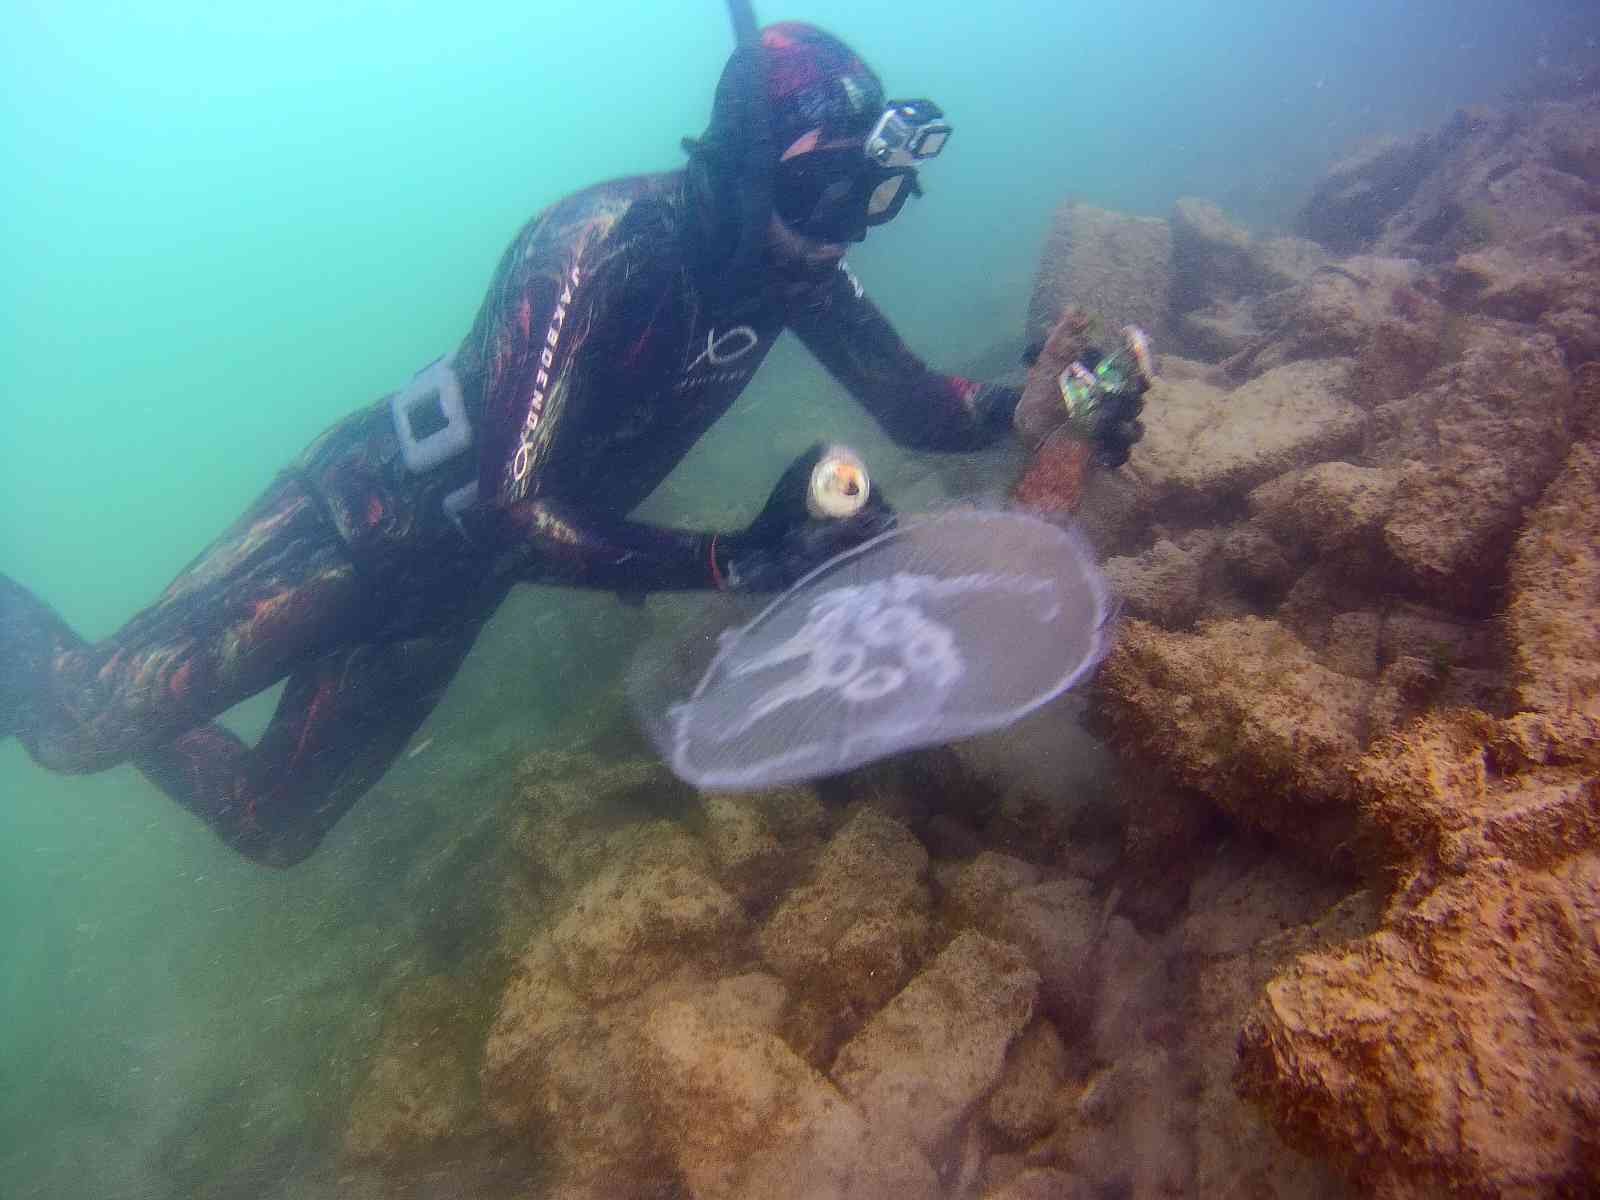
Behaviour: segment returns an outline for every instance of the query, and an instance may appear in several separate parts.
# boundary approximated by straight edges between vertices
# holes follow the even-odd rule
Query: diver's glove
[[[708,551],[712,578],[719,590],[763,592],[782,590],[834,556],[892,528],[896,515],[877,489],[872,487],[854,454],[819,443],[797,458],[784,472],[758,517],[742,531],[713,537]],[[841,511],[853,514],[833,517],[826,513]]]
[[[1093,444],[1096,462],[1111,470],[1127,462],[1132,447],[1144,434],[1142,423],[1138,419],[1149,383],[1137,374],[1112,374],[1110,381],[1100,373],[1108,360],[1101,352],[1091,349],[1060,374],[1058,384],[1067,415],[1065,426],[1071,436]]]
[[[1121,346],[1112,354],[1082,344],[1089,323],[1075,308],[1065,313],[1045,343],[1024,356],[1032,371],[1013,422],[1034,450],[1057,429],[1076,439],[1092,444],[1096,461],[1107,469],[1121,466],[1145,430],[1138,418],[1154,374],[1147,336],[1135,326],[1124,327]]]

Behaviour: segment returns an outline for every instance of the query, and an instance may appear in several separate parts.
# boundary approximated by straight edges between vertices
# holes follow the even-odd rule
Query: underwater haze
[[[677,167],[680,137],[701,132],[732,36],[719,2],[457,3],[286,0],[273,5],[1,0],[0,235],[0,570],[35,591],[87,638],[105,637],[149,601],[326,426],[402,383],[466,332],[503,248],[529,216],[568,192],[609,177]],[[63,1197],[334,1195],[329,1163],[394,982],[411,969],[444,970],[472,912],[428,908],[430,871],[459,867],[485,837],[482,813],[511,787],[506,764],[536,748],[562,749],[623,712],[621,662],[589,611],[631,620],[611,596],[525,589],[498,615],[418,744],[302,866],[281,874],[246,864],[128,767],[72,778],[37,769],[14,739],[0,746],[0,1196]],[[952,371],[1017,341],[1050,213],[1066,198],[1162,217],[1181,196],[1203,196],[1258,231],[1285,229],[1323,168],[1364,138],[1427,128],[1558,61],[1593,32],[1588,3],[1422,0],[1087,5],[1050,0],[875,5],[820,0],[758,15],[816,22],[852,43],[896,95],[933,97],[955,125],[949,149],[923,173],[928,194],[851,255],[851,265],[912,347]],[[842,437],[917,475],[804,354],[786,343],[735,410],[672,479],[653,511],[687,525],[728,527],[754,513],[781,467],[814,437]],[[275,692],[230,714],[237,729],[260,730]]]

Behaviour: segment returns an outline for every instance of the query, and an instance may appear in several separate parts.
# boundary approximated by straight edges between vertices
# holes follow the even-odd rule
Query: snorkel
[[[737,241],[720,279],[725,292],[733,292],[750,279],[761,258],[772,212],[774,148],[759,27],[750,0],[727,0],[737,44],[730,67],[734,74],[738,97],[740,149],[740,186]]]

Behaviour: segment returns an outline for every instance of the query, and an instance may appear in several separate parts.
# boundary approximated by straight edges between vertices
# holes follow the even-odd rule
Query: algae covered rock
[[[1184,785],[1201,792],[1243,825],[1268,832],[1321,858],[1351,854],[1355,823],[1347,770],[1361,752],[1370,685],[1321,666],[1307,647],[1276,623],[1254,618],[1206,623],[1194,634],[1169,634],[1140,621],[1129,621],[1097,679],[1104,714],[1116,737],[1138,745]]]
[[[776,1199],[876,1200],[885,1196],[932,1199],[941,1195],[936,1175],[911,1142],[864,1118],[841,1094],[774,1035],[753,1026],[713,1022],[693,1003],[679,1001],[655,1009],[643,1026],[644,1059],[653,1120],[695,1200],[738,1200],[755,1196]]]
[[[482,1129],[475,1076],[477,1051],[470,1035],[475,1026],[466,996],[449,980],[433,976],[407,989],[388,1009],[381,1038],[368,1075],[353,1104],[344,1138],[345,1153],[355,1161],[403,1158],[425,1154],[451,1141],[471,1137]]]
[[[1423,392],[1389,407],[1385,420],[1389,428],[1376,453],[1403,466],[1393,508],[1384,528],[1384,542],[1407,583],[1420,594],[1461,611],[1481,610],[1489,604],[1523,513],[1554,477],[1569,443],[1570,382],[1559,351],[1551,337],[1491,323],[1472,323],[1461,358],[1434,372]]]
[[[1304,956],[1271,983],[1241,1037],[1238,1082],[1246,1095],[1267,1106],[1277,1127],[1294,1145],[1331,1157],[1359,1183],[1398,1198],[1451,1194],[1532,1197],[1581,1194],[1594,1182],[1584,1163],[1594,1144],[1593,1103],[1600,1090],[1594,1047],[1600,1034],[1600,958],[1591,933],[1600,917],[1600,855],[1588,851],[1536,872],[1491,857],[1429,890],[1396,899],[1382,931],[1345,948]]]
[[[926,883],[928,852],[903,824],[868,806],[858,809],[821,852],[811,879],[782,898],[759,933],[760,953],[779,975],[833,1001],[864,1010],[875,1008],[894,994],[919,965],[929,946],[931,900]]]
[[[718,879],[745,904],[763,907],[794,881],[794,877],[809,866],[821,842],[821,836],[827,821],[826,812],[814,791],[806,788],[790,788],[758,793],[707,793],[700,798],[705,834]]]
[[[1167,344],[1172,276],[1172,236],[1164,220],[1128,216],[1072,201],[1057,209],[1043,250],[1027,314],[1027,334],[1029,343],[1042,340],[1069,304],[1077,305],[1100,319],[1106,332],[1131,323],[1146,329],[1158,346]]]
[[[973,932],[960,934],[841,1050],[830,1073],[842,1092],[854,1102],[872,1127],[937,1155],[964,1116],[1000,1078],[1008,1046],[1030,1021],[1040,978],[1016,949]]]
[[[702,958],[719,960],[742,933],[746,920],[738,902],[709,877],[683,865],[625,865],[604,871],[580,891],[567,913],[553,930],[552,939],[574,988],[593,1002],[603,1003],[637,993],[682,964]]]
[[[576,1194],[611,1195],[619,1198],[650,1195],[652,1182],[669,1170],[662,1149],[649,1126],[639,1085],[633,1030],[602,1019],[562,978],[559,957],[547,939],[539,939],[527,950],[504,993],[484,1050],[481,1083],[486,1108],[502,1130],[511,1135],[538,1139],[549,1159],[549,1172]]]
[[[1332,461],[1283,474],[1249,493],[1250,510],[1275,537],[1290,544],[1308,546],[1323,555],[1342,553],[1361,555],[1375,547],[1394,503],[1399,477],[1396,471],[1358,466],[1348,462]]]
[[[1197,380],[1158,381],[1146,398],[1146,436],[1134,449],[1129,468],[1158,496],[1206,506],[1245,492],[1290,469],[1326,460],[1351,448],[1360,439],[1365,414],[1346,397],[1350,380],[1348,360],[1333,359],[1289,364],[1270,371],[1230,392]]]
[[[1574,446],[1559,475],[1545,493],[1518,536],[1510,567],[1511,600],[1505,619],[1517,697],[1523,707],[1589,727],[1592,739],[1600,722],[1600,451],[1588,445]]]

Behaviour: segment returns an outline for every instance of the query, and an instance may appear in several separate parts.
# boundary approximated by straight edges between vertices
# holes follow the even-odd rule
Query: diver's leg
[[[292,676],[267,731],[253,750],[218,725],[194,730],[134,760],[141,770],[171,797],[203,819],[223,841],[254,861],[281,868],[303,860],[359,797],[378,780],[439,700],[482,627],[481,618],[440,634],[331,651]]]
[[[38,763],[62,772],[83,773],[105,769],[196,729],[239,701],[266,688],[306,661],[359,638],[368,618],[367,596],[342,540],[305,484],[293,474],[282,476],[238,522],[183,571],[155,603],[103,642],[86,644],[45,605],[8,580],[0,588],[0,735],[16,734]]]
[[[83,641],[45,604],[8,577],[0,574],[0,739],[16,735],[22,729],[51,663],[59,653],[83,647]]]

